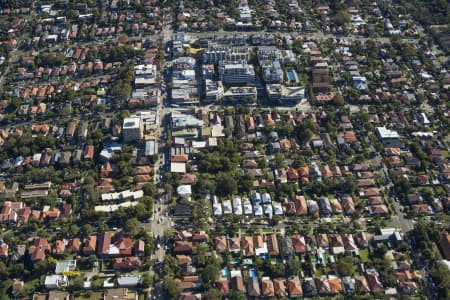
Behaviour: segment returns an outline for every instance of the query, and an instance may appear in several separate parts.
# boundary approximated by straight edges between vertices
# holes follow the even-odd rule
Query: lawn
[[[145,300],[146,298],[146,294],[145,293],[141,293],[140,295],[139,293],[139,300]]]
[[[96,288],[102,288],[103,286],[103,284],[106,279],[107,278],[96,278],[96,279],[91,281],[91,287]]]
[[[368,262],[369,258],[367,257],[369,257],[369,253],[368,249],[359,249],[359,253],[361,260],[361,262],[365,263]]]
[[[39,278],[37,278],[33,280],[25,282],[24,286],[24,290],[26,293],[27,294],[31,294],[35,292],[39,287],[43,285],[44,281],[45,275],[43,275]]]
[[[0,299],[9,299],[8,291],[11,286],[12,282],[10,280],[7,280],[3,281],[1,286],[0,293]]]
[[[102,299],[103,297],[103,293],[101,292],[96,292],[89,291],[82,293],[79,297],[75,297],[75,300],[79,300],[86,299],[95,300]]]

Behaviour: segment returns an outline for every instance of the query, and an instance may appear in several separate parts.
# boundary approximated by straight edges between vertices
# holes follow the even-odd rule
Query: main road
[[[336,39],[350,41],[369,41],[367,40],[377,41],[381,43],[390,43],[391,37],[382,37],[378,36],[374,37],[367,37],[359,35],[346,35],[348,36],[335,35],[328,33],[324,33],[321,31],[310,33],[303,33],[293,31],[295,32],[281,32],[281,34],[290,34],[294,36],[294,37],[318,40]],[[259,34],[279,34],[280,32],[264,30],[258,31],[232,31],[218,30],[220,31],[208,32],[185,32],[186,35],[194,37],[214,36],[219,37],[229,36],[236,35],[247,35],[247,36]],[[419,40],[415,38],[405,38],[402,40],[412,42],[416,42]]]

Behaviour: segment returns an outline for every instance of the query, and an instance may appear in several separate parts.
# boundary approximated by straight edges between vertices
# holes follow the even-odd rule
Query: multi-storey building
[[[213,45],[208,48],[203,55],[203,62],[206,64],[216,64],[222,61],[247,61],[249,58],[249,52],[247,47],[231,47],[224,45]]]
[[[124,118],[123,127],[123,140],[126,144],[126,142],[131,142],[140,140],[143,136],[143,125],[140,117],[131,117],[129,118]]]
[[[228,85],[241,85],[254,82],[256,78],[254,70],[253,65],[250,65],[245,62],[238,62],[228,63],[222,62],[219,66],[219,77],[222,82]]]

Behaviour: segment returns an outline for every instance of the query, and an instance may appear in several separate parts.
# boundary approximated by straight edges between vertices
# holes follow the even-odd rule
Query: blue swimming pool
[[[325,254],[323,253],[319,253],[318,255],[318,259],[319,258],[321,263],[325,265],[326,263],[327,265],[327,260]]]
[[[232,262],[232,265],[239,265],[240,264],[240,260],[238,259],[234,259],[236,260],[232,260],[231,264]]]
[[[292,70],[288,70],[287,73],[287,75],[290,81],[295,81],[296,79],[294,73],[294,71]]]
[[[244,265],[251,265],[252,263],[252,259],[244,259],[243,262]]]
[[[250,269],[249,272],[250,277],[252,278],[257,277],[257,271],[254,269]]]
[[[223,277],[228,278],[229,276],[229,271],[227,267],[226,267],[222,269],[222,275]]]

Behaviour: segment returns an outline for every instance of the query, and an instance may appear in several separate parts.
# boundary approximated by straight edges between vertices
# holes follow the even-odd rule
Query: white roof
[[[271,201],[271,197],[269,193],[263,193],[261,197],[263,203],[270,203]]]
[[[250,215],[254,212],[253,211],[252,205],[249,199],[245,199],[244,202],[243,206],[244,208],[244,214],[246,215]]]
[[[184,77],[189,76],[195,76],[195,70],[191,69],[186,69],[188,70],[182,70],[182,74]]]
[[[256,191],[253,191],[251,197],[252,197],[252,201],[260,202],[261,200],[261,194]]]
[[[108,252],[111,255],[116,255],[120,254],[120,252],[119,248],[115,245],[114,244],[110,244]]]
[[[271,215],[273,213],[273,209],[271,204],[265,204],[263,205],[264,211],[264,213],[267,214]]]
[[[217,139],[218,138],[212,137],[208,139],[208,145],[211,147],[216,147],[218,145],[217,140]]]
[[[388,129],[385,127],[377,127],[376,129],[378,133],[381,138],[400,138],[399,134],[396,131]]]
[[[256,256],[261,256],[259,255],[267,254],[268,252],[267,243],[264,242],[263,245],[263,247],[259,248],[255,247],[255,252]]]
[[[136,201],[132,202],[128,201],[127,202],[119,203],[121,204],[105,205],[95,206],[95,208],[94,208],[96,212],[112,212],[117,210],[122,207],[130,207],[135,206],[140,202]]]
[[[397,231],[397,229],[395,228],[384,228],[380,229],[381,236],[382,235],[390,235],[395,234],[393,233]]]
[[[230,272],[230,276],[231,278],[236,277],[242,277],[242,275],[241,270],[231,270]]]
[[[123,125],[123,129],[136,129],[140,128],[140,118],[135,117],[129,118],[124,118]]]
[[[145,144],[145,155],[147,156],[151,156],[158,152],[158,149],[157,142],[153,140],[147,140]]]
[[[110,277],[108,277],[103,283],[103,287],[106,288],[114,288],[115,284],[114,282],[114,278]]]
[[[45,277],[45,281],[44,284],[47,288],[51,288],[54,286],[62,286],[67,285],[68,281],[68,280],[67,276],[63,275],[48,275]]]
[[[412,133],[413,136],[422,137],[432,137],[433,135],[433,133],[431,132],[416,132]]]
[[[108,160],[112,157],[113,153],[114,152],[110,149],[104,149],[100,152],[100,156],[101,156],[106,159]]]
[[[423,112],[420,113],[420,114],[422,118],[423,123],[426,124],[430,124],[430,122],[425,113]]]
[[[205,141],[192,141],[192,148],[198,149],[202,148],[206,148],[207,144],[207,142]]]
[[[240,197],[234,197],[233,200],[234,214],[238,215],[242,215],[243,212],[242,207],[242,202]]]
[[[171,162],[171,172],[176,173],[186,173],[186,165],[185,163],[175,162]]]
[[[177,193],[181,196],[190,196],[192,194],[191,185],[181,185],[177,187]]]
[[[283,213],[282,207],[281,203],[277,202],[273,202],[272,204],[273,206],[275,216],[276,215],[282,215]]]
[[[120,275],[118,279],[117,280],[118,285],[121,286],[135,286],[139,284],[141,280],[141,275]]]
[[[219,216],[223,214],[222,205],[219,203],[213,203],[213,212],[215,216]]]
[[[231,200],[225,200],[225,202],[224,200],[222,204],[223,206],[223,213],[226,214],[230,214],[232,213],[232,209]]]
[[[258,205],[254,205],[254,215],[257,216],[262,216],[263,212],[261,205],[257,204]]]
[[[211,126],[211,135],[214,137],[224,137],[225,135],[223,129],[224,131],[224,127],[222,125],[218,124]]]
[[[102,197],[102,201],[116,201],[118,200],[131,198],[136,200],[137,199],[141,198],[145,195],[144,194],[142,190],[140,190],[132,192],[129,190],[124,190],[126,191],[102,194],[101,197]]]

